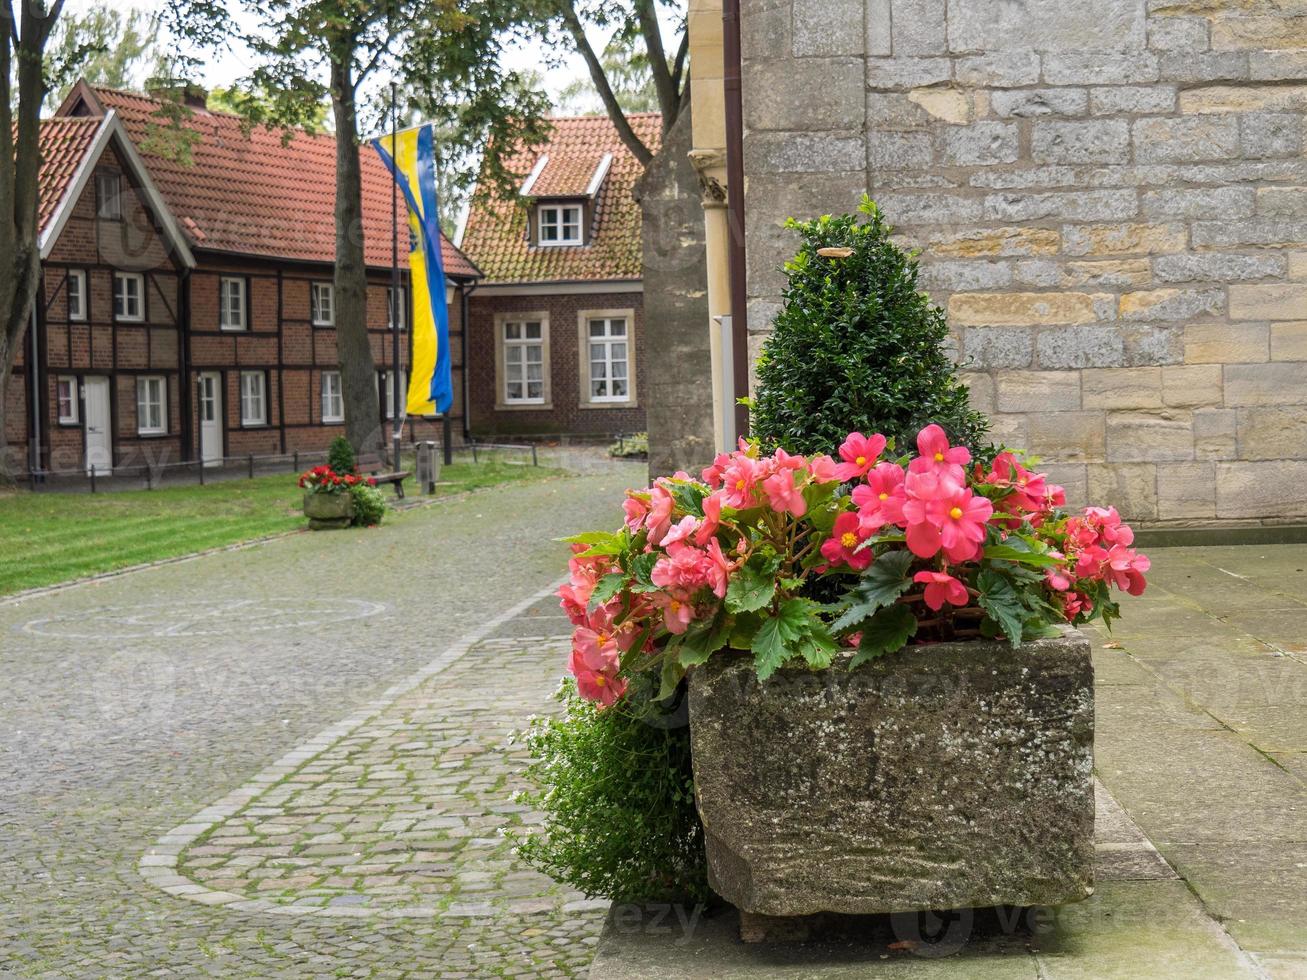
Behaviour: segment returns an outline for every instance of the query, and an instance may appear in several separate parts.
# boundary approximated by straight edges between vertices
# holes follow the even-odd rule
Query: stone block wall
[[[744,0],[742,16],[751,328],[759,344],[780,302],[783,263],[797,243],[780,225],[786,217],[852,210],[866,188],[907,243],[922,250],[922,285],[948,312],[960,361],[978,407],[991,415],[995,437],[1040,454],[1074,501],[1114,502],[1134,520],[1165,523],[1272,521],[1307,517],[1307,2],[1293,0]]]

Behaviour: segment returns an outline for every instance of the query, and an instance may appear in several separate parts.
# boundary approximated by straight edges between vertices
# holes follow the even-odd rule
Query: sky
[[[554,97],[574,80],[589,78],[582,58],[574,53],[558,66],[546,66],[547,55],[544,43],[535,42],[510,51],[506,60],[510,67],[521,70],[532,70],[542,74],[546,90]],[[209,88],[228,87],[249,73],[255,60],[243,45],[233,45],[228,51],[209,55],[202,77],[191,79]],[[133,7],[144,10],[159,11],[165,7],[165,0],[118,0],[124,8]],[[67,0],[64,10],[79,13],[97,5],[96,0]],[[596,51],[602,51],[608,39],[602,32],[592,31],[590,40]],[[671,16],[663,11],[665,37],[672,37]],[[239,0],[227,0],[229,10],[239,15],[243,7]],[[584,111],[603,112],[596,94],[592,105],[583,106]]]

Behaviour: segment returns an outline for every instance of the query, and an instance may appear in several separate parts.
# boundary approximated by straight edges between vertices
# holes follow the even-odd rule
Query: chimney
[[[167,77],[154,77],[147,80],[146,89],[150,96],[157,99],[179,102],[187,108],[203,110],[207,108],[207,90],[200,84],[181,79]]]

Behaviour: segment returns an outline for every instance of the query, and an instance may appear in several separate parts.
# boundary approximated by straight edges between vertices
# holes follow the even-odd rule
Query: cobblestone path
[[[561,640],[568,628],[553,599],[540,599],[445,657],[470,631],[547,587],[561,572],[563,550],[550,539],[610,520],[622,488],[640,477],[606,474],[498,490],[399,515],[390,526],[371,533],[299,536],[0,606],[0,976],[577,976],[588,968],[603,911],[519,864],[499,831],[534,819],[511,801],[523,750],[505,743],[532,713],[548,710],[563,666]],[[179,844],[174,832],[234,793],[247,803],[214,816],[199,838]],[[274,611],[299,594],[332,613],[281,617]]]

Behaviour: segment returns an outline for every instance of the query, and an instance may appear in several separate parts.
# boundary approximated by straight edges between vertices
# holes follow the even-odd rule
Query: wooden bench
[[[386,460],[378,453],[359,455],[357,462],[360,473],[371,478],[378,484],[392,484],[397,498],[403,499],[405,495],[403,485],[403,481],[412,475],[407,471],[388,472],[383,470],[387,464]]]

